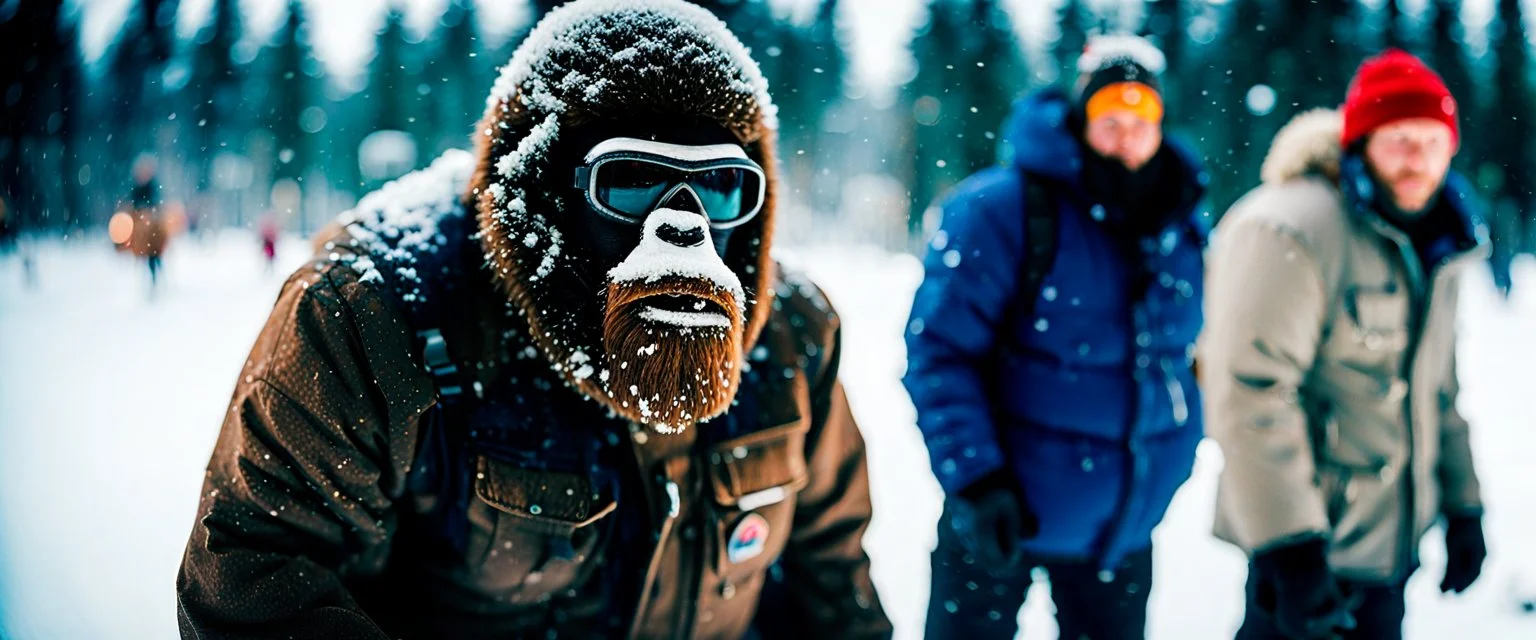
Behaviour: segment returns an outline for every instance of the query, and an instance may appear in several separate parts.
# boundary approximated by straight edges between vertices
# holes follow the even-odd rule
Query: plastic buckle
[[[459,372],[447,351],[446,342],[438,329],[428,329],[417,332],[418,338],[422,340],[422,355],[425,367],[431,376],[436,380],[439,393],[444,396],[452,396],[459,395],[462,391],[462,387],[450,378]]]

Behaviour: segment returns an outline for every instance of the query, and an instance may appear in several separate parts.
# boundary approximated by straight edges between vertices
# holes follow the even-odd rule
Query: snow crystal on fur
[[[1089,38],[1085,49],[1078,62],[1078,70],[1082,73],[1091,73],[1120,61],[1128,60],[1155,74],[1161,74],[1166,68],[1166,59],[1162,51],[1145,39],[1135,35],[1094,35]]]
[[[1262,182],[1271,184],[1282,182],[1311,173],[1317,173],[1330,177],[1338,176],[1341,154],[1340,137],[1343,125],[1342,116],[1337,110],[1324,108],[1311,110],[1296,116],[1278,132],[1264,161],[1261,170]]]
[[[505,178],[512,178],[524,173],[527,160],[533,156],[547,154],[550,146],[558,133],[559,121],[558,113],[549,113],[540,123],[534,126],[528,135],[521,139],[515,149],[498,160],[496,166],[498,174]]]
[[[363,283],[383,280],[377,269],[376,260],[386,261],[401,276],[414,281],[417,275],[412,267],[419,252],[435,250],[446,241],[439,232],[435,218],[443,213],[463,215],[460,198],[466,189],[475,165],[473,156],[465,150],[449,150],[424,169],[409,173],[363,197],[355,208],[342,214],[339,220],[368,255],[357,257],[349,255],[344,260],[361,273]]]
[[[739,279],[724,263],[716,253],[713,245],[707,242],[692,247],[682,247],[663,240],[657,234],[657,228],[666,223],[685,229],[695,228],[704,224],[699,214],[667,209],[657,209],[646,218],[640,243],[628,257],[609,272],[609,279],[618,283],[636,281],[654,282],[669,276],[706,279],[732,294],[740,309],[745,309],[745,294]]]
[[[730,81],[731,90],[752,96],[762,111],[764,127],[777,129],[776,111],[769,97],[767,82],[749,52],[718,18],[706,10],[681,0],[577,0],[549,12],[529,34],[497,79],[487,102],[488,109],[516,95],[520,86],[530,85],[524,99],[537,110],[555,114],[565,110],[565,104],[555,97],[533,66],[536,61],[548,60],[558,52],[579,51],[595,38],[590,32],[605,28],[605,22],[597,18],[606,14],[621,14],[625,20],[638,22],[652,20],[676,21],[705,40],[716,44],[721,53],[698,52],[712,57]],[[595,99],[607,86],[606,78],[567,77],[560,81],[585,85],[586,98]],[[666,43],[647,40],[635,43],[635,55],[655,59],[665,59],[679,52],[646,50],[665,47]]]

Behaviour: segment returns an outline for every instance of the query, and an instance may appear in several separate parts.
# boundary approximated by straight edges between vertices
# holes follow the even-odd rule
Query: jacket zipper
[[[1475,253],[1467,251],[1441,259],[1431,268],[1426,270],[1411,243],[1387,223],[1372,216],[1369,220],[1379,234],[1391,241],[1398,250],[1408,273],[1412,293],[1421,299],[1410,309],[1418,313],[1409,339],[1408,348],[1400,373],[1408,383],[1408,392],[1403,399],[1404,403],[1407,457],[1398,474],[1402,476],[1404,508],[1400,529],[1398,561],[1400,565],[1393,570],[1394,576],[1404,577],[1417,562],[1417,550],[1416,539],[1417,527],[1415,459],[1417,455],[1413,403],[1414,396],[1412,383],[1420,345],[1432,308],[1437,277],[1445,267]]]
[[[638,604],[626,637],[633,638],[637,637],[647,615],[650,604],[656,572],[669,540],[673,525],[680,511],[680,490],[676,482],[668,478],[665,482],[664,489],[668,499],[668,510],[660,526],[655,548],[653,549],[642,585]]]
[[[1146,413],[1143,406],[1145,385],[1150,382],[1147,377],[1153,374],[1149,367],[1143,370],[1139,361],[1145,357],[1150,366],[1150,356],[1139,343],[1138,336],[1149,331],[1144,312],[1133,301],[1129,314],[1133,331],[1132,344],[1136,346],[1132,349],[1133,355],[1129,364],[1134,382],[1131,403],[1134,409],[1121,444],[1126,455],[1124,480],[1121,484],[1122,494],[1117,504],[1112,526],[1108,528],[1097,554],[1101,578],[1112,577],[1115,567],[1104,562],[1117,547],[1132,519],[1131,511],[1133,494],[1141,482],[1138,466],[1138,460],[1142,454],[1138,441],[1139,422]]]
[[[1402,468],[1397,471],[1401,485],[1402,514],[1400,518],[1396,565],[1391,572],[1395,579],[1404,578],[1414,562],[1415,552],[1414,546],[1417,523],[1415,478],[1416,430],[1414,425],[1412,377],[1423,321],[1418,315],[1427,316],[1433,285],[1426,286],[1424,282],[1427,276],[1411,242],[1387,223],[1373,216],[1370,220],[1371,225],[1397,249],[1408,279],[1411,296],[1410,313],[1420,314],[1409,318],[1412,325],[1404,360],[1399,373],[1408,383],[1408,391],[1403,399],[1406,456]]]
[[[682,640],[693,637],[694,618],[699,605],[704,569],[703,562],[704,544],[687,544],[686,539],[680,551],[680,574],[686,586],[684,593],[686,597],[680,600],[674,612],[673,639]],[[703,504],[696,504],[690,521],[697,523],[703,522],[708,506]],[[698,528],[700,539],[708,537],[709,533],[703,525],[699,523]]]

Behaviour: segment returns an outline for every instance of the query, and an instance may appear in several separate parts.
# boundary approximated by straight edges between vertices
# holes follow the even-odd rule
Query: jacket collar
[[[1486,243],[1487,231],[1476,211],[1475,194],[1466,180],[1454,171],[1447,175],[1436,205],[1423,215],[1443,218],[1425,222],[1436,225],[1438,232],[1422,250],[1426,269],[1458,255],[1470,252]],[[1341,161],[1339,187],[1350,214],[1364,218],[1377,228],[1384,226],[1399,235],[1407,235],[1385,219],[1373,203],[1378,201],[1382,187],[1366,168],[1364,158],[1356,154],[1344,154]],[[1395,242],[1403,239],[1394,237]]]

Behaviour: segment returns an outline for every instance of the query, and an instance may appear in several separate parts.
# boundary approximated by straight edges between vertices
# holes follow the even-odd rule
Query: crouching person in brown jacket
[[[863,443],[838,380],[839,323],[815,285],[781,271],[768,256],[777,186],[773,157],[774,110],[757,66],[717,19],[679,0],[580,0],[547,15],[503,70],[476,134],[475,153],[455,152],[373,194],[340,219],[320,256],[289,279],[241,374],[212,459],[177,586],[183,637],[359,638],[704,637],[875,638],[890,635],[860,542],[871,512]]]
[[[1251,552],[1247,615],[1238,638],[1400,638],[1405,611],[1404,586],[1417,567],[1419,538],[1438,520],[1445,521],[1448,565],[1439,588],[1460,593],[1477,580],[1485,555],[1478,481],[1473,466],[1467,423],[1456,410],[1455,324],[1459,275],[1484,257],[1484,232],[1473,214],[1471,186],[1447,168],[1458,147],[1456,103],[1434,73],[1406,52],[1390,51],[1361,66],[1342,110],[1304,113],[1279,133],[1263,166],[1263,185],[1236,204],[1217,228],[1208,261],[1206,327],[1199,349],[1209,431],[1227,458],[1218,493],[1217,535]]]

